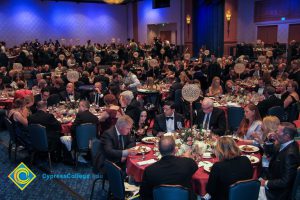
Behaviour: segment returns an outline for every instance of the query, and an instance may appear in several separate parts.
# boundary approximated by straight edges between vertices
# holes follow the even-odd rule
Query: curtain
[[[193,35],[194,41],[194,50],[195,54],[198,54],[200,48],[203,46],[212,51],[217,56],[223,56],[224,38],[224,4],[225,6],[224,0],[194,0],[194,13],[195,19],[193,22],[194,31]]]

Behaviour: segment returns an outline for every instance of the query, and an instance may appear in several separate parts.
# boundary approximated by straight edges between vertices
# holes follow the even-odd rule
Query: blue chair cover
[[[243,181],[239,181],[236,183],[230,186],[229,191],[229,200],[239,200],[237,199],[246,200],[257,200],[259,195],[260,185],[260,181],[256,180],[247,180]]]
[[[168,199],[177,200],[188,200],[189,198],[189,190],[179,185],[162,185],[155,188],[154,188],[153,192],[153,196],[154,200],[164,200]]]
[[[298,166],[297,173],[294,183],[292,193],[292,200],[295,200],[300,199],[300,166],[299,168]]]
[[[43,126],[39,124],[30,124],[28,127],[31,138],[32,145],[36,150],[41,151],[48,151],[48,142],[46,132],[46,128]]]
[[[233,131],[237,130],[238,126],[239,128],[240,123],[242,120],[244,116],[244,109],[240,107],[229,107],[228,110],[228,126],[229,130]]]
[[[96,138],[96,134],[97,130],[96,125],[88,123],[86,124],[82,124],[76,127],[76,134],[77,146],[79,151],[84,150],[88,150],[89,148],[89,142]]]
[[[273,106],[275,107],[271,107],[268,111],[268,115],[279,117],[278,118],[282,123],[282,121],[286,121],[287,120],[287,116],[285,112],[283,107],[279,106]]]
[[[104,164],[104,166],[107,176],[109,183],[110,192],[112,193],[115,198],[120,199],[124,199],[125,197],[125,191],[124,182],[121,169],[113,163],[109,161],[106,160]]]

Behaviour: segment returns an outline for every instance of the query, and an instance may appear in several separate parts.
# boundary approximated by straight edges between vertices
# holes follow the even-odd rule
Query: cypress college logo
[[[8,176],[9,179],[13,181],[13,183],[17,186],[22,190],[24,190],[36,177],[36,176],[22,161]]]

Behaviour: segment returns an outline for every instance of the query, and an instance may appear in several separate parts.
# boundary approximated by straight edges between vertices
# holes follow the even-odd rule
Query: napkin
[[[152,164],[156,162],[158,162],[154,159],[149,159],[151,160],[147,160],[138,162],[136,163],[140,166],[145,165]]]

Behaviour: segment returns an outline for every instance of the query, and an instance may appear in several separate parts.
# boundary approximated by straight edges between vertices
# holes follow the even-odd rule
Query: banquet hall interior
[[[64,199],[68,200],[99,199],[240,199],[242,193],[245,200],[256,199],[300,199],[300,86],[300,0],[1,0],[0,5],[0,194],[0,199]],[[172,165],[166,162],[167,157],[175,157],[179,160]],[[184,172],[187,183],[183,178],[178,181],[175,177]],[[165,185],[173,185],[168,193],[164,193]],[[164,145],[170,145],[171,151],[167,153]],[[241,188],[239,181],[245,181],[245,188]]]

